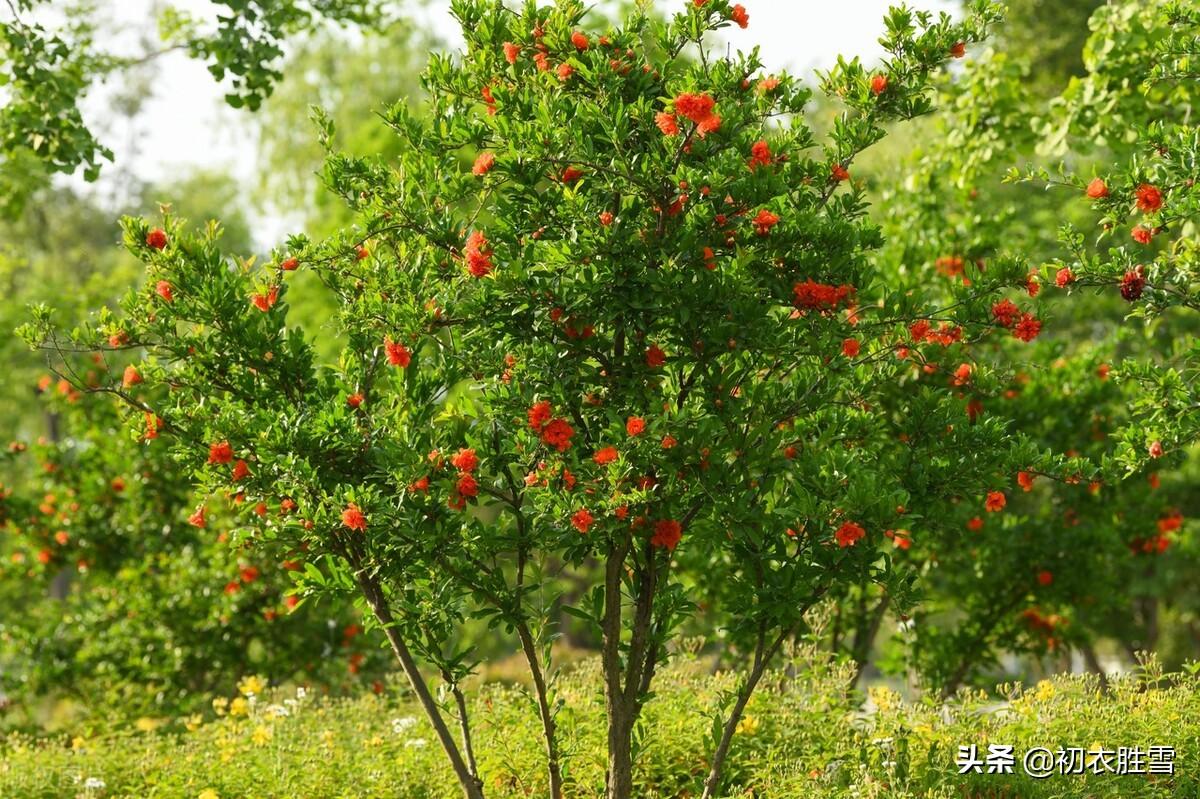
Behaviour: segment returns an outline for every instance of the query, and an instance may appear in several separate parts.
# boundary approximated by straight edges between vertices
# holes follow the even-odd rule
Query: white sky
[[[110,181],[102,176],[95,188],[102,196],[110,193],[119,170],[128,170],[147,181],[162,182],[197,167],[225,168],[248,179],[254,175],[255,144],[246,111],[231,110],[222,100],[223,91],[201,64],[181,53],[171,53],[154,61],[156,72],[141,113],[130,124],[99,131],[102,142],[114,149],[116,164],[106,166]],[[749,29],[729,28],[727,37],[733,47],[760,45],[766,66],[808,76],[813,68],[830,66],[839,54],[874,59],[882,53],[877,41],[883,30],[882,19],[889,5],[898,4],[898,0],[741,0],[751,16]],[[100,6],[111,10],[113,29],[119,32],[110,44],[121,52],[139,53],[160,45],[153,41],[156,0],[101,0]],[[446,42],[458,44],[457,25],[448,13],[448,0],[433,0],[418,13]],[[170,0],[170,5],[190,11],[202,18],[211,18],[215,7],[206,0]],[[112,92],[101,89],[90,98],[85,110],[99,118],[105,106],[113,101]],[[908,0],[911,6],[933,11],[952,10],[957,4],[950,0]],[[666,13],[685,0],[655,0]]]

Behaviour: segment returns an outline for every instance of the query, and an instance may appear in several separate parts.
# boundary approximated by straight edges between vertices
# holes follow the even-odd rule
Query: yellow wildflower
[[[1036,686],[1036,697],[1038,701],[1045,702],[1051,700],[1055,695],[1055,686],[1048,680],[1040,680]]]
[[[160,720],[146,717],[139,717],[134,723],[135,728],[139,731],[144,732],[152,732],[164,723]]]
[[[270,727],[263,725],[258,725],[255,729],[252,735],[252,739],[253,743],[259,746],[263,746],[271,740],[273,736],[273,732]]]
[[[185,728],[190,732],[194,732],[202,726],[203,720],[201,714],[194,714],[184,719]]]
[[[220,799],[219,794],[215,790],[211,789],[204,789],[197,797],[197,799]]]
[[[877,686],[868,689],[868,693],[869,697],[880,711],[886,712],[898,706],[901,698],[898,693],[885,686]]]
[[[257,695],[261,695],[267,686],[266,682],[260,677],[256,675],[252,675],[244,678],[237,685],[239,692],[245,696]]]
[[[223,697],[213,698],[212,705],[216,715],[221,716],[225,714],[229,703],[227,699]]]
[[[235,697],[229,705],[229,712],[230,716],[235,717],[248,715],[249,707],[249,703],[243,697]]]
[[[760,726],[757,718],[750,715],[745,715],[739,722],[735,731],[739,734],[752,735],[756,733]]]

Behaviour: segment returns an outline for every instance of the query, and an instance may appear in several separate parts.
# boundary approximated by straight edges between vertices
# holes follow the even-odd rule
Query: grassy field
[[[1027,690],[1003,688],[1007,702],[970,695],[945,707],[906,702],[890,689],[871,689],[865,701],[844,689],[848,672],[834,664],[806,663],[797,676],[772,673],[752,703],[737,736],[726,796],[765,799],[856,797],[1120,798],[1200,796],[1200,678],[1146,673],[1114,681],[1106,697],[1092,678],[1057,678]],[[211,713],[182,719],[141,719],[126,731],[100,736],[38,740],[13,735],[0,743],[0,796],[10,799],[78,797],[237,799],[356,797],[447,798],[460,796],[430,730],[399,689],[351,700],[328,700],[295,688],[271,688],[250,678],[228,697],[216,697]],[[709,675],[701,661],[680,658],[664,673],[659,692],[648,705],[638,763],[639,797],[696,797],[706,766],[713,718],[735,685],[728,674]],[[490,797],[544,797],[543,759],[534,707],[525,689],[491,683],[471,692],[480,768]],[[596,663],[586,660],[559,678],[557,689],[565,703],[560,718],[567,760],[568,797],[601,797],[604,774],[603,706]],[[1105,773],[1033,779],[1022,774],[1022,754],[1031,747],[1099,749],[1175,746],[1174,775],[1123,775]],[[988,744],[1010,744],[1016,749],[1016,775],[957,775],[957,747],[972,744],[986,754]]]

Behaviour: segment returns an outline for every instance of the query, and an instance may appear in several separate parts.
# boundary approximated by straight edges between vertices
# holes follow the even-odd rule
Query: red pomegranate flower
[[[479,465],[479,460],[474,449],[468,448],[463,448],[451,458],[451,464],[460,471],[469,473],[474,471]]]
[[[664,548],[670,551],[675,549],[682,537],[682,525],[676,520],[660,520],[655,525],[654,532],[650,540],[651,545],[658,548]]]
[[[221,442],[210,444],[208,464],[213,465],[230,463],[233,458],[233,450],[228,441],[221,441]]]
[[[155,228],[147,233],[145,239],[147,246],[160,251],[164,249],[168,242],[167,234],[160,228]]]
[[[781,220],[778,216],[768,210],[762,209],[752,221],[756,233],[760,236],[766,236],[770,234],[771,230]]]
[[[411,362],[411,352],[403,344],[387,338],[385,341],[385,349],[388,360],[391,365],[403,368],[407,368]]]
[[[1120,283],[1120,293],[1125,300],[1131,302],[1135,301],[1142,296],[1146,282],[1142,268],[1140,266],[1132,270],[1127,271]]]
[[[572,515],[571,520],[571,524],[581,533],[587,533],[595,521],[594,517],[587,509],[581,509]]]
[[[855,545],[858,541],[865,537],[866,533],[865,529],[856,523],[849,521],[842,523],[835,533],[835,537],[840,548],[845,548]]]
[[[491,170],[495,163],[496,159],[494,154],[490,152],[483,152],[477,158],[474,163],[472,170],[472,174],[477,177],[486,175]]]
[[[655,123],[665,137],[675,136],[679,134],[679,129],[677,119],[675,114],[664,111],[655,115]]]
[[[469,273],[476,278],[483,278],[493,270],[494,266],[491,259],[493,254],[492,250],[487,248],[489,243],[485,235],[480,231],[475,231],[469,237],[463,251],[464,257]]]
[[[1163,196],[1161,191],[1156,187],[1150,184],[1141,184],[1135,191],[1135,196],[1137,208],[1142,212],[1146,214],[1151,214],[1156,212],[1163,206]]]
[[[356,503],[350,503],[343,509],[341,520],[344,527],[353,531],[365,531],[367,528],[367,519]]]
[[[616,461],[619,457],[619,451],[614,447],[609,446],[596,451],[593,456],[593,461],[599,465],[606,465]]]

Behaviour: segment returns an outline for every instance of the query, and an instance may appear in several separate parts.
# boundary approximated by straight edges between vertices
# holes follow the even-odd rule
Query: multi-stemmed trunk
[[[622,669],[621,642],[624,628],[622,586],[627,557],[634,545],[630,537],[611,544],[605,566],[604,612],[601,621],[603,636],[602,659],[607,718],[608,767],[606,777],[606,799],[630,799],[633,795],[633,732],[654,675],[661,643],[654,631],[654,602],[658,587],[658,555],[647,542],[642,562],[634,568],[635,596],[625,663]]]

